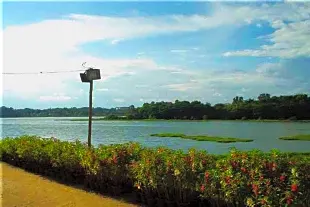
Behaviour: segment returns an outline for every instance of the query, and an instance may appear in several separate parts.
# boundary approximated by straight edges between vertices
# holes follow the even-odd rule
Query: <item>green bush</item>
[[[232,149],[230,153],[225,155],[212,155],[205,152],[191,149],[186,153],[180,150],[176,151],[164,147],[152,148],[145,148],[136,143],[119,144],[106,146],[102,145],[96,148],[89,148],[84,144],[78,141],[72,142],[62,141],[52,138],[42,138],[34,136],[23,136],[15,138],[6,138],[1,140],[0,144],[1,160],[30,171],[60,179],[68,183],[77,183],[82,184],[94,191],[116,195],[128,192],[135,192],[139,199],[149,205],[162,206],[166,203],[170,205],[175,204],[179,206],[299,206],[310,206],[310,153],[281,153],[277,151],[266,153],[256,150],[245,152]]]

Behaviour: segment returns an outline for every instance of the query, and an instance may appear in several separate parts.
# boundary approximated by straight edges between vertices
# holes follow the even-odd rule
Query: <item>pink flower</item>
[[[200,189],[202,193],[205,189],[205,185],[202,185]]]

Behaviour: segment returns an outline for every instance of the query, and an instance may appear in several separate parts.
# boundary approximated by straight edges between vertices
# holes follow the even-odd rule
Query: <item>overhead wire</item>
[[[3,72],[0,74],[5,75],[22,75],[39,74],[52,74],[63,73],[74,72],[78,72],[84,71],[86,70],[81,70],[81,69],[79,70],[75,70],[59,71],[46,71],[30,72]],[[94,69],[91,67],[87,67],[85,66],[86,62],[85,61],[82,65],[83,68],[84,66],[84,69]]]
[[[36,74],[51,74],[60,73],[75,72],[80,72],[85,70],[69,70],[67,71],[46,71],[30,72],[15,72],[17,73],[11,72],[4,72],[1,74],[6,75],[21,75]]]

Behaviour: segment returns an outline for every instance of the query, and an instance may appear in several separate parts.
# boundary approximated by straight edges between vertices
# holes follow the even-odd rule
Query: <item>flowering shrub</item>
[[[310,153],[281,153],[277,151],[266,153],[256,150],[245,152],[234,149],[227,155],[210,155],[205,152],[191,149],[186,153],[181,150],[177,151],[162,147],[154,148],[144,148],[135,143],[120,144],[88,148],[86,144],[80,143],[79,141],[73,142],[60,141],[53,138],[46,139],[33,136],[22,136],[17,138],[8,138],[2,139],[0,144],[1,160],[33,172],[43,174],[63,180],[69,183],[83,183],[89,188],[98,192],[118,194],[128,192],[137,192],[141,197],[141,202],[147,202],[149,206],[164,206],[165,202],[171,205],[175,203],[179,206],[198,206],[198,202],[203,206],[305,206],[310,206]]]
[[[84,156],[81,165],[85,170],[86,173],[85,182],[88,186],[92,186],[97,190],[105,192],[111,188],[115,189],[114,190],[114,194],[119,194],[121,191],[132,190],[133,183],[131,179],[129,171],[129,167],[131,163],[139,158],[139,153],[141,148],[138,144],[134,143],[130,143],[126,144],[121,144],[106,146],[102,145],[95,149],[89,150]],[[117,193],[115,190],[119,190]]]

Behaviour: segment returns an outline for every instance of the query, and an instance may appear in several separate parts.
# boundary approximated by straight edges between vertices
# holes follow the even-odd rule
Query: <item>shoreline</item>
[[[201,120],[181,119],[121,119],[123,118],[117,119],[108,119],[104,118],[101,116],[95,117],[97,116],[93,117],[92,121],[149,121],[158,122],[162,121],[181,122],[203,122],[222,121],[226,121],[247,122],[290,122],[295,123],[293,122],[302,123],[310,123],[310,120],[298,120],[278,119],[243,119],[245,120],[239,119],[215,119]],[[20,119],[27,118],[31,119],[40,118],[49,118],[51,119],[56,118],[60,118],[58,119],[54,119],[54,121],[88,121],[88,116],[78,117],[69,117],[49,116],[43,116],[41,117],[0,117],[2,119]]]
[[[273,120],[267,119],[257,120],[253,119],[245,120],[235,120],[219,119],[201,120],[195,120],[171,119],[113,119],[97,118],[93,118],[92,121],[142,121],[159,122],[163,121],[180,122],[202,122],[227,121],[246,122],[288,122],[307,123],[309,122],[310,124],[310,120]],[[84,119],[61,119],[55,121],[59,121],[68,120],[71,121],[88,121],[88,119],[86,118]]]

